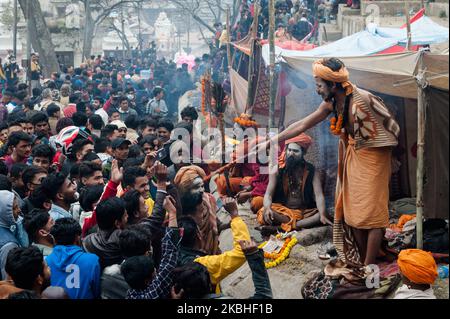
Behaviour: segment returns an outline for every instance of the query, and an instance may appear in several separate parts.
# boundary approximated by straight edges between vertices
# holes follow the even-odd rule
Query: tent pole
[[[277,89],[276,81],[275,68],[275,0],[269,0],[269,32],[270,54],[270,65],[269,69],[270,73],[269,72],[270,80],[270,95],[269,116],[269,129],[275,127],[275,109]]]
[[[231,50],[231,41],[230,22],[230,8],[228,5],[227,12],[227,23],[226,27],[227,31],[227,54],[228,64],[227,62],[228,68],[228,74],[233,65]]]
[[[418,90],[418,126],[417,149],[417,177],[416,202],[416,215],[417,249],[423,249],[423,227],[424,205],[423,193],[424,175],[424,157],[425,135],[426,109],[426,94],[425,90],[426,86],[425,72],[423,68],[423,53],[422,51],[419,61],[417,80]]]
[[[407,50],[410,51],[411,51],[412,47],[411,46],[411,26],[409,10],[409,5],[408,1],[405,1],[405,11],[407,30]]]
[[[251,50],[249,59],[248,74],[248,91],[246,108],[244,113],[247,113],[249,109],[253,107],[254,100],[254,96],[253,92],[255,83],[254,82],[254,78],[255,74],[254,73],[255,69],[254,66],[255,60],[255,56],[256,41],[258,33],[258,28],[259,22],[258,24],[259,12],[259,5],[257,1],[255,4],[255,13],[254,21],[252,26],[251,41]]]

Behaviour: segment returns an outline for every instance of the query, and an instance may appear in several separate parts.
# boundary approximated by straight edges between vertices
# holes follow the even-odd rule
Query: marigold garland
[[[339,114],[337,118],[335,117],[331,118],[330,123],[330,129],[331,133],[338,136],[342,134],[343,122],[343,115],[341,114]]]
[[[244,113],[237,117],[233,121],[243,127],[255,127],[255,128],[259,127],[259,125],[256,121],[252,120],[250,115]]]
[[[204,77],[201,81],[202,98],[201,103],[201,111],[203,115],[204,116],[206,117],[207,116],[206,107],[206,80]]]
[[[280,264],[286,259],[287,259],[292,249],[297,243],[298,241],[296,237],[288,237],[285,241],[283,246],[279,253],[270,253],[264,252],[264,258],[269,259],[273,260],[265,263],[266,270],[275,267]],[[262,243],[259,247],[261,250],[267,243],[267,241]],[[281,239],[281,235],[277,235],[276,237]]]

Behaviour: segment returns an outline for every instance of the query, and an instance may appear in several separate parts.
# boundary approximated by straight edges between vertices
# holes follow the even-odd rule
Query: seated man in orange
[[[312,227],[322,224],[332,224],[326,214],[325,200],[319,175],[315,173],[315,169],[313,165],[305,161],[304,156],[308,148],[312,142],[312,138],[302,133],[301,135],[286,142],[285,152],[280,156],[279,165],[279,169],[269,176],[269,184],[266,191],[264,199],[264,207],[259,210],[257,217],[259,223],[264,226],[259,228],[262,232],[267,233],[275,232],[281,228],[284,231],[289,231]]]
[[[225,175],[223,174],[216,178],[215,182],[217,186],[217,190],[221,198],[231,197],[235,197],[239,193],[244,190],[251,185],[251,179],[254,177],[255,173],[254,163],[236,163],[229,171],[229,175],[228,182]],[[252,140],[249,143],[248,139],[244,139],[233,153],[231,160],[233,161],[239,158],[244,156],[252,146],[256,145],[256,139]]]

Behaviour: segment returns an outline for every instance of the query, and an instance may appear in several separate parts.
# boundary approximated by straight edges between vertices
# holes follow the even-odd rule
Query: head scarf
[[[203,169],[197,166],[193,165],[190,166],[182,167],[175,176],[174,183],[176,186],[183,190],[187,190],[195,179],[199,177],[203,179],[207,176]]]
[[[279,158],[279,167],[283,169],[286,165],[286,154],[287,146],[292,143],[296,143],[297,144],[306,150],[310,147],[313,141],[311,137],[303,133],[298,136],[288,140],[285,143],[285,147]]]
[[[412,282],[418,284],[433,284],[438,276],[436,263],[431,253],[418,249],[406,249],[408,250],[403,250],[399,253],[397,262],[400,270],[402,274]]]
[[[316,77],[322,78],[323,80],[328,81],[339,83],[345,88],[346,95],[350,95],[353,91],[353,86],[349,79],[349,73],[346,67],[342,67],[339,71],[333,71],[328,67],[324,65],[324,59],[320,59],[313,63],[313,75]]]

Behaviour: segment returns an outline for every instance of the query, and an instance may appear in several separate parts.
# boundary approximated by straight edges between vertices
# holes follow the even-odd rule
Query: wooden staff
[[[255,56],[254,58],[256,42],[258,27],[259,11],[259,7],[258,3],[255,3],[255,15],[253,24],[252,28],[251,43],[251,50],[249,59],[248,74],[248,91],[246,108],[244,113],[253,106],[254,98],[253,93],[255,84],[253,80],[255,75],[254,74],[254,66]]]
[[[416,225],[417,249],[423,249],[423,226],[424,204],[423,194],[424,180],[424,156],[426,113],[426,95],[425,91],[426,85],[425,72],[423,68],[423,63],[424,53],[422,52],[419,59],[418,73],[417,77],[418,95],[418,126],[417,149],[417,169],[416,176],[417,180],[416,199]]]
[[[405,11],[407,30],[407,50],[410,51],[411,51],[412,46],[411,31],[411,26],[409,10],[409,5],[407,1],[405,1]]]
[[[269,66],[270,74],[269,84],[270,90],[270,95],[269,116],[269,129],[275,127],[275,109],[277,90],[275,71],[275,10],[275,0],[269,0],[269,32],[270,54],[270,68]]]

